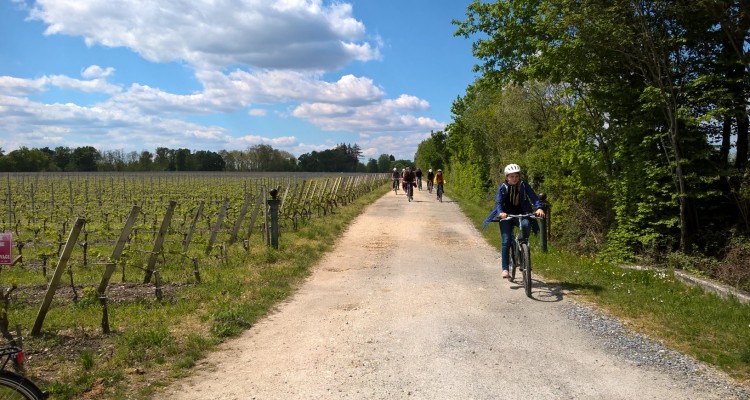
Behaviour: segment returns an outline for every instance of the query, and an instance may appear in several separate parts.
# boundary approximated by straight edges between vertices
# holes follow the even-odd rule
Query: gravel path
[[[408,203],[404,195],[386,194],[359,216],[328,255],[317,265],[311,277],[290,300],[279,306],[277,311],[203,361],[192,376],[165,389],[158,397],[170,399],[637,399],[750,399],[749,391],[730,384],[725,376],[637,335],[627,332],[618,321],[572,301],[559,288],[535,280],[532,299],[527,298],[518,284],[501,279],[498,252],[490,246],[452,202],[437,203],[426,191],[415,193],[415,202]]]

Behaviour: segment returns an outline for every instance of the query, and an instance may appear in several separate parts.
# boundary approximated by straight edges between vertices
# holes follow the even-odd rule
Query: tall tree
[[[97,171],[97,164],[101,157],[101,155],[98,150],[91,146],[85,146],[74,149],[71,157],[71,161],[76,167],[76,171],[89,172]]]

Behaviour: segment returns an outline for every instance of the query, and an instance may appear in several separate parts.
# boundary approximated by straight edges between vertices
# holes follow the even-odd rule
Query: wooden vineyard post
[[[102,320],[101,324],[103,333],[107,334],[111,333],[109,322],[108,313],[107,298],[103,291],[98,291],[98,296],[100,303],[102,307]],[[115,263],[111,262],[106,264],[105,269],[105,276],[110,276],[114,273],[116,265]],[[102,286],[100,283],[100,288]],[[104,287],[106,288],[106,283]]]
[[[201,201],[191,224],[187,235],[184,241],[183,246],[183,253],[187,254],[197,223],[201,216],[205,205],[205,201]]]
[[[163,220],[159,231],[155,240],[153,249],[150,255],[143,283],[149,283],[155,267],[158,255],[161,251],[172,217],[175,208],[177,203],[176,201],[170,201],[166,214]]]
[[[324,195],[327,189],[329,181],[327,178],[321,190],[318,195],[318,206],[317,204],[318,212],[318,216],[322,215],[321,214],[320,211],[323,210],[323,215],[327,215],[327,209],[325,203],[325,195]]]
[[[245,200],[241,209],[238,217],[233,229],[232,234],[230,238],[229,244],[232,244],[236,242],[241,226],[250,204],[251,200],[251,194],[247,191],[245,195]]]
[[[309,220],[312,216],[312,202],[315,197],[316,192],[318,187],[319,180],[315,179],[313,182],[311,190],[306,194],[303,206],[304,212]]]
[[[291,213],[290,213],[293,219],[294,223],[294,229],[297,230],[297,221],[296,219],[299,213],[300,206],[303,193],[305,191],[306,181],[307,180],[303,180],[300,187],[299,192],[297,192],[296,200],[292,204],[293,207]]]
[[[260,195],[258,195],[255,208],[254,208],[249,227],[248,226],[247,237],[248,245],[246,250],[249,250],[249,241],[258,216],[260,210],[263,205],[263,197]]]
[[[205,253],[207,255],[209,255],[212,249],[219,232],[220,232],[223,222],[225,216],[230,203],[228,198],[225,198],[222,206],[219,213],[216,223],[211,231],[211,235]]]
[[[86,220],[79,217],[75,221],[61,255],[51,281],[50,282],[45,297],[38,313],[30,335],[36,336],[40,334],[43,323],[52,301],[52,299],[60,282],[62,275],[66,269],[66,265],[75,246],[76,242]]]
[[[272,217],[268,213],[268,205],[264,200],[263,211],[263,237],[266,242],[266,246],[271,247],[271,230],[269,224],[269,219]],[[268,199],[268,193],[265,187],[263,189],[263,199]]]
[[[108,263],[101,281],[97,289],[97,293],[100,297],[105,295],[105,292],[115,268],[116,263],[120,258],[129,236],[140,212],[140,207],[133,205],[130,214],[127,220],[113,251],[111,258],[111,263]]]
[[[281,202],[279,206],[278,212],[281,213],[283,209],[286,202],[287,196],[289,193],[290,189],[290,185],[287,185],[287,186],[282,197]]]

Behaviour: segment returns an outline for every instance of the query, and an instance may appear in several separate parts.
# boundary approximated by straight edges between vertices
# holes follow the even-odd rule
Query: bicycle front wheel
[[[532,275],[530,255],[530,251],[529,247],[527,243],[522,243],[520,246],[520,250],[522,254],[523,270],[523,282],[526,295],[530,298],[532,297],[531,293],[532,283]]]
[[[519,253],[518,243],[514,240],[513,240],[510,247],[509,252],[510,279],[511,282],[515,280],[517,266],[520,264]]]
[[[23,376],[7,371],[0,371],[0,400],[42,400],[48,397],[32,382]]]

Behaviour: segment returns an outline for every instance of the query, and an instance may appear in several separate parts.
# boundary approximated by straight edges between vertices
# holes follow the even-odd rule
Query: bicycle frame
[[[15,399],[19,396],[28,399],[47,399],[49,395],[47,391],[43,391],[32,381],[23,375],[21,368],[25,360],[25,353],[21,348],[12,346],[0,348],[0,359],[3,359],[0,363],[0,385],[2,388],[3,396],[12,394],[7,392],[12,390]],[[13,365],[13,369],[19,371],[18,372],[5,369],[9,363]]]
[[[25,354],[23,350],[17,347],[11,346],[9,347],[0,348],[0,358],[2,359],[2,363],[0,365],[0,370],[5,370],[9,362],[13,361],[13,366],[18,366],[22,365],[25,360]]]
[[[528,237],[522,239],[523,233],[522,223],[523,219],[538,219],[534,213],[515,215],[508,214],[504,220],[498,220],[498,222],[515,219],[520,232],[516,235],[511,234],[511,240],[509,252],[511,267],[510,279],[512,282],[515,278],[516,267],[522,268],[523,278],[523,283],[526,295],[530,298],[532,297],[531,292],[532,281],[531,274],[531,258],[530,249],[528,243]]]
[[[506,220],[515,219],[518,223],[513,225],[519,228],[519,232],[518,236],[514,236],[513,238],[518,241],[524,243],[528,243],[528,238],[522,239],[521,238],[522,223],[522,219],[526,218],[531,219],[540,219],[533,213],[526,214],[522,214],[516,215],[507,214],[505,221]],[[497,221],[503,221],[502,219]]]

